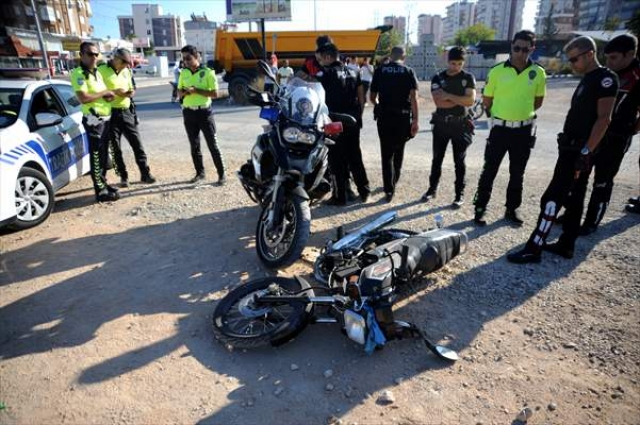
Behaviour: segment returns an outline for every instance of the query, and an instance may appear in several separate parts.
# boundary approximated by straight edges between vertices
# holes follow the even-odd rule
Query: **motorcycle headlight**
[[[306,132],[296,127],[287,127],[282,131],[282,135],[286,142],[291,143],[301,143],[310,145],[315,143],[316,139],[316,135],[312,132]]]

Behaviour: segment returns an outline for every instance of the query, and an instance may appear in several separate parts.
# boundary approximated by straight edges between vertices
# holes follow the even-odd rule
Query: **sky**
[[[412,41],[416,42],[415,30],[418,14],[438,14],[445,17],[447,6],[455,1],[451,0],[292,0],[292,21],[286,22],[268,21],[265,26],[268,31],[307,30],[325,30],[352,30],[369,28],[382,24],[383,17],[391,15],[410,17],[409,30]],[[205,12],[209,20],[221,22],[226,20],[226,11],[225,0],[151,0],[146,2],[141,0],[91,0],[93,15],[91,19],[95,37],[104,37],[120,38],[117,15],[131,15],[131,4],[149,3],[162,5],[164,13],[178,15],[185,21],[193,13],[200,15]],[[523,18],[523,28],[533,29],[538,0],[526,0]],[[247,24],[243,24],[239,30],[248,30]]]

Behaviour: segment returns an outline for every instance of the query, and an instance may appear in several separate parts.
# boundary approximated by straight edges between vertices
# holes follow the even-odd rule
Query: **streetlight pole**
[[[45,66],[47,70],[47,79],[51,78],[50,68],[49,64],[48,55],[45,46],[43,38],[37,9],[36,8],[34,0],[31,0],[31,5],[34,12],[34,16],[37,30],[37,34],[39,43],[43,56],[45,62]]]

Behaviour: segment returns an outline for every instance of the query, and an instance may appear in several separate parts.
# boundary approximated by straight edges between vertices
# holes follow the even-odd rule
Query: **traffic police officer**
[[[101,74],[97,71],[96,64],[100,54],[96,44],[91,42],[83,42],[80,46],[81,64],[71,72],[71,83],[76,96],[82,105],[83,119],[83,124],[89,140],[90,160],[90,172],[93,183],[97,201],[103,202],[119,200],[119,194],[117,189],[108,185],[103,173],[102,167],[108,154],[108,146],[106,135],[111,109],[110,103],[114,98],[114,93],[107,89]]]
[[[596,56],[596,45],[593,39],[583,36],[574,39],[565,46],[564,50],[575,72],[584,75],[573,95],[562,133],[558,137],[558,157],[552,179],[541,199],[541,212],[536,226],[524,248],[507,256],[508,260],[515,263],[525,263],[540,262],[542,249],[567,258],[573,258],[575,240],[578,236],[585,194],[590,172],[592,156],[606,132],[614,106],[618,89],[618,79],[615,73],[599,65]],[[546,240],[561,206],[565,207],[566,211],[563,222],[563,232],[557,243],[547,245]]]
[[[102,76],[108,89],[114,92],[115,97],[111,104],[111,118],[108,133],[108,138],[112,152],[116,172],[120,177],[122,187],[127,187],[129,183],[128,176],[121,147],[121,136],[124,134],[132,148],[136,162],[141,174],[141,182],[146,183],[153,183],[157,180],[151,175],[146,155],[139,134],[134,113],[131,109],[132,99],[135,92],[131,73],[129,66],[131,60],[130,53],[127,49],[120,48],[115,50],[113,59],[106,63],[99,65],[98,69]]]
[[[360,131],[362,124],[362,113],[364,105],[364,92],[359,73],[341,63],[338,59],[339,51],[333,43],[327,43],[317,49],[319,63],[324,68],[316,74],[316,78],[321,82],[326,93],[326,104],[330,112],[343,113],[353,116],[359,123],[355,126],[345,126],[342,134],[335,139],[336,144],[329,147],[329,159],[331,171],[334,177],[334,198],[329,202],[335,205],[345,205],[347,201],[347,190],[350,170],[353,175],[361,200],[366,202],[370,193],[369,183],[363,162],[360,146]]]
[[[217,80],[214,72],[200,63],[199,55],[195,46],[187,45],[180,50],[186,67],[181,71],[178,83],[178,90],[183,100],[182,104],[184,125],[191,145],[191,154],[196,173],[191,182],[195,183],[205,179],[205,173],[200,145],[200,131],[203,133],[212,156],[218,175],[218,185],[225,184],[225,168],[223,158],[217,144],[215,123],[211,105],[211,98],[217,97]]]
[[[384,190],[387,203],[392,201],[395,191],[395,187],[400,177],[405,147],[405,143],[416,135],[419,128],[417,97],[418,84],[414,71],[403,63],[405,52],[404,47],[392,47],[390,61],[375,70],[370,90],[370,100],[374,107],[374,119],[377,119],[378,132],[380,139]]]
[[[432,118],[433,128],[433,157],[428,189],[421,199],[426,202],[436,197],[442,164],[449,141],[451,140],[452,144],[456,178],[455,183],[455,194],[454,205],[460,207],[463,203],[463,197],[465,185],[465,175],[466,167],[465,162],[466,150],[472,142],[473,132],[473,124],[468,115],[468,107],[472,106],[475,100],[475,91],[476,83],[473,75],[463,70],[466,52],[462,47],[454,47],[448,51],[448,68],[434,76],[431,83],[431,92],[437,108]]]
[[[640,63],[636,57],[638,41],[636,37],[630,34],[623,34],[611,40],[604,48],[607,66],[618,74],[620,85],[611,123],[599,148],[594,157],[594,183],[586,215],[579,234],[586,235],[595,232],[605,213],[611,197],[615,177],[626,152],[630,146],[633,135],[640,131]]]
[[[521,204],[525,168],[535,141],[534,127],[535,111],[541,107],[545,93],[545,72],[542,67],[532,62],[529,58],[535,47],[535,34],[530,31],[522,30],[515,34],[512,42],[510,59],[496,65],[489,72],[483,94],[483,104],[485,109],[492,117],[492,128],[488,137],[484,157],[484,164],[474,201],[475,209],[474,222],[479,225],[487,225],[484,218],[493,187],[493,183],[505,154],[509,153],[509,181],[507,189],[505,218],[518,226],[523,224],[517,209]]]

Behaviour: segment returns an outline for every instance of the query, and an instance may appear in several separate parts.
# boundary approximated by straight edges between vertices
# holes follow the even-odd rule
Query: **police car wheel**
[[[40,171],[30,168],[22,168],[19,173],[15,188],[15,195],[17,220],[12,223],[12,227],[19,230],[30,228],[38,225],[47,219],[53,209],[54,201],[54,194],[53,189],[47,177]]]

